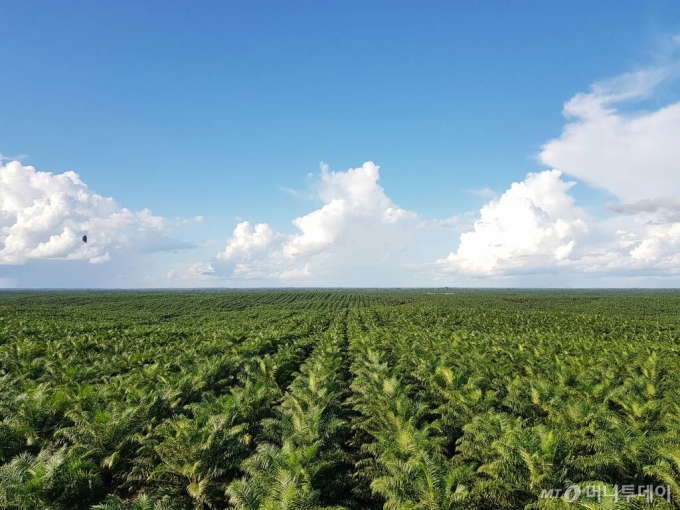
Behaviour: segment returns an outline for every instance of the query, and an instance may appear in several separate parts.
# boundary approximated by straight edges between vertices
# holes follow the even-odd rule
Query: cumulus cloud
[[[649,108],[630,108],[641,100],[653,98],[661,86],[677,79],[680,74],[680,64],[677,59],[680,39],[669,40],[664,57],[665,63],[594,84],[589,92],[577,94],[565,104],[564,113],[569,121],[564,128],[561,136],[548,142],[539,156],[543,162],[596,187],[609,191],[619,199],[618,203],[605,204],[604,208],[621,216],[593,226],[598,233],[578,260],[571,260],[574,270],[588,272],[607,272],[624,274],[675,273],[680,272],[680,258],[677,254],[680,243],[680,144],[680,102]],[[616,227],[608,232],[606,227]]]
[[[675,223],[670,225],[659,225],[651,226],[643,239],[630,252],[631,258],[635,261],[641,261],[647,264],[650,263],[659,268],[663,268],[674,269],[680,271],[680,223]]]
[[[300,231],[288,240],[283,249],[286,258],[292,258],[316,252],[335,243],[339,237],[357,235],[347,231],[352,227],[355,220],[369,221],[375,225],[392,224],[415,215],[395,206],[385,194],[383,188],[378,184],[379,174],[379,167],[372,162],[367,162],[360,167],[342,172],[330,172],[327,165],[323,165],[320,180],[316,186],[317,197],[324,203],[322,207],[306,215],[293,220],[293,224]]]
[[[266,223],[252,224],[248,221],[242,221],[236,227],[224,250],[217,255],[214,262],[215,268],[229,277],[243,279],[304,279],[325,268],[334,268],[376,258],[385,261],[403,242],[403,226],[416,218],[414,213],[397,207],[389,198],[379,184],[379,167],[372,162],[366,162],[360,167],[341,172],[330,171],[327,165],[322,165],[321,173],[313,182],[307,194],[322,203],[319,208],[292,220],[295,231],[291,233],[278,232]]]
[[[660,207],[671,208],[677,203],[673,200],[643,202],[631,207],[621,206],[627,214],[603,220],[594,220],[578,207],[569,193],[575,183],[564,180],[560,171],[553,170],[528,175],[525,180],[514,184],[498,198],[484,205],[470,230],[461,234],[458,249],[438,261],[439,272],[478,277],[499,277],[522,274],[559,272],[566,274],[612,275],[625,276],[680,274],[680,222],[665,221],[669,218],[659,214]]]
[[[493,274],[530,268],[534,270],[555,264],[569,257],[577,243],[577,238],[587,231],[583,211],[576,207],[568,191],[575,183],[561,180],[561,172],[554,170],[529,174],[524,181],[513,183],[505,193],[483,206],[471,231],[461,234],[459,248],[447,257],[437,261],[445,267],[465,273]]]
[[[567,267],[575,272],[587,274],[612,274],[622,276],[662,275],[680,274],[680,223],[653,224],[638,218],[624,217],[623,221],[619,219],[607,221],[593,227],[599,231],[597,236],[589,246],[580,255],[569,260]],[[609,227],[622,226],[616,230]]]
[[[666,63],[593,84],[589,92],[577,94],[564,105],[564,114],[568,121],[559,137],[545,144],[539,159],[553,170],[532,174],[483,206],[472,228],[461,235],[458,249],[437,262],[442,270],[460,274],[491,276],[549,272],[630,275],[680,274],[680,143],[680,102],[649,109],[629,107],[653,97],[660,86],[677,78],[680,70],[679,62],[666,58]],[[605,209],[618,215],[610,218],[593,218],[577,207],[569,192],[575,183],[565,180],[563,174],[581,179],[588,185],[606,190],[618,198],[620,202],[603,205]],[[676,40],[672,45],[675,51],[678,45]]]
[[[677,78],[680,67],[676,61],[621,76],[594,84],[589,92],[577,94],[564,105],[564,114],[568,120],[561,135],[545,144],[540,155],[541,162],[552,168],[556,168],[593,186],[607,190],[626,203],[672,196],[680,196],[680,136],[680,102],[653,109],[623,109],[627,105],[650,97],[660,85]]]
[[[268,224],[262,223],[258,224],[253,227],[249,221],[243,221],[237,225],[224,251],[217,255],[218,260],[234,260],[238,259],[249,258],[253,255],[267,250],[275,240],[282,240],[285,236],[274,231]]]
[[[184,248],[192,246],[173,239],[169,236],[173,223],[162,217],[154,215],[147,209],[135,211],[122,207],[112,198],[102,196],[91,191],[75,172],[67,172],[60,174],[38,171],[33,166],[24,166],[18,161],[11,161],[5,164],[0,161],[0,264],[23,264],[32,259],[76,259],[97,263],[109,260],[116,251],[149,251]],[[89,241],[84,243],[81,238],[86,233]]]

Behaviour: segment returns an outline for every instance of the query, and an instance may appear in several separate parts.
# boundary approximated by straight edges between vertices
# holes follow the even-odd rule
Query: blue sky
[[[645,115],[651,118],[641,137],[625,141],[628,148],[653,146],[660,179],[671,178],[679,162],[660,132],[676,125],[674,117],[654,125],[655,113],[680,101],[674,72],[680,27],[680,5],[673,1],[539,2],[201,2],[58,2],[4,2],[0,70],[0,149],[8,176],[10,161],[19,161],[5,187],[0,239],[0,280],[7,286],[235,286],[290,285],[585,285],[675,285],[680,267],[672,255],[676,247],[675,184],[647,188],[644,196],[619,187],[600,165],[618,165],[616,158],[599,161],[599,147],[584,147],[582,140],[603,140],[614,153],[623,133],[640,133],[633,121]],[[563,115],[564,105],[579,93],[588,94],[594,82],[608,84],[593,97],[615,113],[576,115],[583,136],[564,139],[570,120]],[[122,221],[115,211],[74,199],[85,184],[88,193],[110,197],[131,215]],[[635,153],[623,158],[631,189],[645,177],[648,167]],[[75,171],[82,185],[35,184],[46,171],[55,175]],[[548,192],[574,200],[555,211],[540,202]],[[339,201],[345,205],[310,217],[307,232],[292,222]],[[642,72],[643,91],[615,79]],[[666,199],[665,203],[632,213],[624,205]],[[529,182],[527,173],[560,169],[561,173]],[[606,99],[609,89],[624,89],[624,100]],[[74,242],[86,230],[93,241],[86,246]],[[616,261],[601,259],[614,248],[622,253]],[[526,186],[504,199],[513,182]],[[36,199],[52,205],[34,212]],[[399,217],[384,216],[387,209],[404,211]],[[471,264],[484,255],[491,257],[485,264]],[[37,176],[18,175],[33,166]],[[630,233],[629,245],[615,237]],[[55,192],[68,197],[57,204]],[[147,208],[154,219],[139,215]]]

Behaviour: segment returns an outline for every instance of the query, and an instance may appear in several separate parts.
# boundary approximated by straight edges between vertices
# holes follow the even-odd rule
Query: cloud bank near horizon
[[[307,192],[301,194],[321,204],[319,208],[291,220],[294,232],[286,233],[275,230],[267,223],[253,224],[246,220],[237,224],[223,249],[209,262],[191,265],[183,271],[172,270],[167,277],[173,281],[190,280],[200,274],[202,279],[250,280],[254,281],[281,280],[291,282],[330,277],[337,272],[389,264],[405,247],[418,219],[417,213],[397,207],[378,183],[380,168],[369,160],[359,167],[342,172],[332,171],[324,164]]]
[[[0,162],[0,265],[21,265],[33,260],[78,260],[96,264],[109,261],[119,252],[149,252],[192,247],[191,243],[180,241],[170,236],[175,223],[148,210],[133,211],[120,205],[112,198],[94,193],[81,179],[77,173],[70,171],[58,174],[40,171],[31,166],[25,166],[19,161]],[[86,234],[89,242],[85,243],[80,238]]]

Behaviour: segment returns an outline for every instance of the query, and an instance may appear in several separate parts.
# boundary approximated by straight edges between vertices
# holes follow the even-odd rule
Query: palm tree
[[[101,496],[102,483],[96,466],[80,457],[74,452],[63,447],[55,451],[43,450],[36,456],[26,453],[21,454],[8,463],[0,467],[0,506],[9,510],[23,510],[49,508],[61,510],[86,508]]]

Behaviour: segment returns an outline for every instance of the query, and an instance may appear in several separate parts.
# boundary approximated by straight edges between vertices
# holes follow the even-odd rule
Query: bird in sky
[[[82,237],[82,241],[85,243],[87,243],[88,240],[87,235],[83,235]]]

